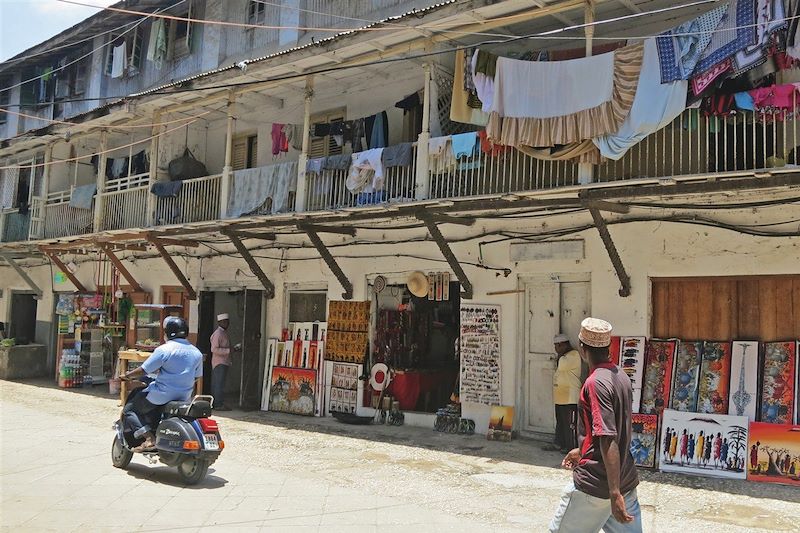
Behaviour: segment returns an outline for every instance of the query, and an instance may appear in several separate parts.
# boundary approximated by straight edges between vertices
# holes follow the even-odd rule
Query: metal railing
[[[114,230],[148,226],[147,208],[149,191],[149,174],[142,174],[109,181],[105,183],[99,195],[101,200],[101,227],[97,230]]]
[[[91,233],[93,229],[93,210],[75,208],[69,205],[73,190],[67,190],[48,193],[45,206],[44,238],[50,239]]]
[[[384,185],[382,190],[368,193],[352,193],[346,186],[349,170],[324,170],[319,173],[307,173],[306,178],[306,210],[313,211],[345,208],[384,203],[407,202],[415,201],[416,144],[414,146],[412,156],[412,164],[407,167],[392,167],[384,169]]]
[[[222,177],[220,174],[182,181],[180,192],[175,197],[159,197],[156,202],[156,211],[154,217],[154,225],[164,225],[214,220],[220,218],[221,192],[221,185]]]
[[[30,212],[24,213],[20,213],[18,209],[14,209],[3,212],[0,216],[0,241],[5,242],[14,242],[27,241],[29,238],[30,216]]]

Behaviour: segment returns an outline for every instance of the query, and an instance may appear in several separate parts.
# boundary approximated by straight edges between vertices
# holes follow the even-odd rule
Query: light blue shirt
[[[158,347],[153,353],[142,365],[142,369],[148,374],[156,374],[155,380],[146,387],[148,401],[157,405],[163,405],[170,401],[188,401],[191,397],[195,379],[203,376],[203,357],[201,352],[185,339],[173,339]]]

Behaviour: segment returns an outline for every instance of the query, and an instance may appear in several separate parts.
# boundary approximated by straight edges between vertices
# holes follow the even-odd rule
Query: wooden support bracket
[[[222,231],[223,234],[230,239],[236,249],[248,265],[252,273],[258,278],[265,290],[265,294],[268,299],[274,298],[275,294],[275,286],[262,270],[255,259],[237,234],[231,231]]]
[[[423,217],[419,218],[426,226],[431,236],[439,248],[441,252],[456,275],[463,288],[462,293],[462,299],[473,299],[473,286],[450,247],[448,243],[440,231],[435,221],[429,218]]]
[[[186,291],[190,300],[197,300],[197,293],[185,276],[174,261],[161,240],[148,234],[147,239],[157,250],[163,259]]]
[[[631,293],[631,282],[622,262],[607,226],[598,209],[590,206],[589,210],[595,225],[606,249],[621,285],[619,292],[620,297],[628,297]]]
[[[0,254],[0,258],[4,259],[17,273],[21,277],[22,277],[33,292],[34,292],[37,299],[41,299],[43,295],[43,291],[39,287],[30,277],[25,270],[20,267],[9,254]]]
[[[143,288],[128,270],[114,252],[112,246],[102,243],[98,243],[98,245],[122,276],[127,280],[131,287],[136,292],[144,292]]]
[[[471,218],[459,217],[442,214],[431,214],[424,217],[437,223],[443,223],[459,225],[466,226],[473,226],[475,223],[475,219]]]
[[[346,300],[351,300],[353,297],[353,286],[351,282],[343,272],[334,258],[319,236],[314,226],[301,226],[298,228],[306,233],[322,258],[341,284],[345,291],[341,296]]]
[[[325,233],[347,235],[352,236],[356,236],[356,229],[351,227],[323,226],[316,225],[312,224],[304,224],[300,229],[307,233],[311,231],[315,233]]]
[[[52,263],[62,272],[63,272],[79,292],[88,292],[86,288],[67,267],[60,259],[55,251],[53,251],[42,246],[38,247],[42,253],[49,258]]]

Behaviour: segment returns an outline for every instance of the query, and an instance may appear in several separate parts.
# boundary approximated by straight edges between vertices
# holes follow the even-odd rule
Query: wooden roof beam
[[[128,282],[135,292],[144,292],[143,288],[124,265],[120,259],[116,255],[111,245],[102,243],[98,243],[98,246],[102,249],[106,256],[120,273]]]
[[[305,232],[316,249],[329,268],[336,277],[344,289],[342,296],[345,300],[352,300],[353,296],[353,287],[352,283],[344,273],[324,243],[319,236],[314,226],[310,225],[301,225],[297,227]]]
[[[0,258],[4,259],[17,273],[27,284],[34,293],[35,293],[36,299],[41,299],[43,295],[43,292],[30,277],[24,269],[20,267],[12,257],[8,254],[0,254]]]
[[[58,257],[55,251],[49,249],[43,246],[38,247],[42,253],[47,256],[50,260],[60,271],[64,273],[77,290],[81,292],[88,292],[86,288]]]
[[[630,278],[627,273],[605,222],[597,207],[590,207],[589,210],[602,241],[606,249],[621,285],[618,292],[621,297],[628,297],[631,293],[631,283]]]
[[[268,299],[274,298],[275,294],[275,287],[271,280],[266,275],[248,249],[237,234],[231,231],[223,230],[222,234],[228,237],[238,252],[245,261],[253,274],[258,278],[265,290],[265,294]]]
[[[474,293],[473,286],[446,240],[439,229],[436,221],[429,217],[422,215],[417,216],[426,226],[432,238],[437,245],[453,271],[454,271],[463,289],[461,294],[463,299],[472,299]]]
[[[166,249],[162,240],[151,235],[147,235],[147,240],[154,246],[175,276],[186,291],[190,300],[197,300],[197,293],[188,280],[174,261],[169,253]]]

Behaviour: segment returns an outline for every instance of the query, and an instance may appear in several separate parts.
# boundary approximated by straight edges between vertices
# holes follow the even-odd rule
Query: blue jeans
[[[212,378],[211,391],[214,398],[214,408],[217,408],[225,406],[224,399],[224,394],[225,384],[229,368],[229,365],[219,364],[212,368]]]
[[[623,524],[617,521],[611,514],[610,500],[595,497],[577,490],[571,480],[562,494],[559,506],[548,530],[552,533],[598,533],[601,529],[606,533],[642,533],[641,511],[635,488],[624,495],[626,510],[634,518],[633,522]]]

